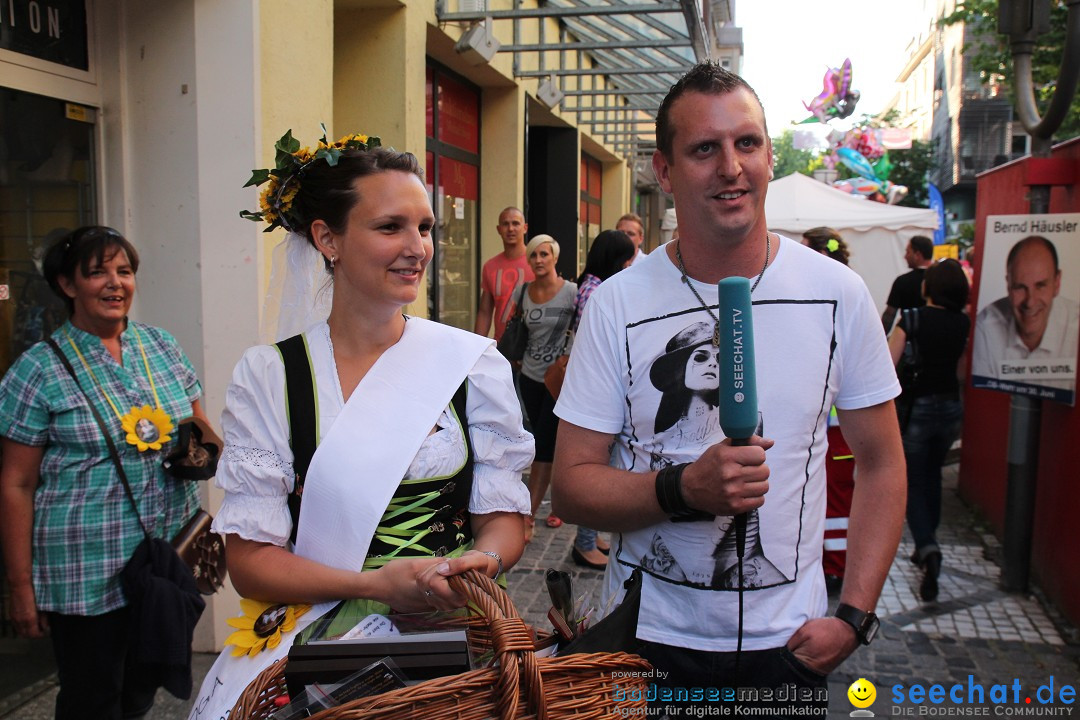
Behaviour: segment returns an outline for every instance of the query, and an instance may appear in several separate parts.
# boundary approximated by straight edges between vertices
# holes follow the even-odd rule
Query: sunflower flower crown
[[[275,144],[275,168],[256,169],[243,187],[266,185],[259,196],[259,212],[241,210],[240,217],[254,221],[265,221],[268,225],[263,232],[269,232],[280,226],[288,231],[297,230],[302,222],[294,208],[294,200],[300,188],[303,174],[309,166],[324,159],[329,166],[336,166],[343,152],[347,150],[369,151],[381,145],[380,137],[358,134],[349,134],[332,143],[327,141],[325,125],[321,125],[323,134],[314,150],[308,147],[302,147],[288,130]]]

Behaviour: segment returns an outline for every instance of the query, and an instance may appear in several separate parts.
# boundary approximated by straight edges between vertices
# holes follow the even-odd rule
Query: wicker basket
[[[464,575],[451,577],[450,584],[480,610],[490,628],[496,659],[496,666],[429,680],[379,695],[363,698],[312,715],[312,720],[409,720],[432,717],[441,720],[460,720],[569,718],[585,719],[644,713],[647,680],[640,675],[651,668],[643,658],[629,653],[597,653],[535,658],[531,631],[524,624],[506,593],[485,575],[472,571]],[[235,720],[265,720],[276,710],[274,700],[285,693],[284,669],[288,658],[282,658],[259,674],[240,696],[229,717]],[[619,698],[637,698],[616,700],[613,672],[628,673],[618,679]]]

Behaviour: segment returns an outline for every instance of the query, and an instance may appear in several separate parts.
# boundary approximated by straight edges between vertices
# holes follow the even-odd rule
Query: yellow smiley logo
[[[874,685],[864,678],[860,678],[852,683],[847,692],[848,698],[852,705],[858,708],[866,708],[873,704],[876,698],[876,689]]]

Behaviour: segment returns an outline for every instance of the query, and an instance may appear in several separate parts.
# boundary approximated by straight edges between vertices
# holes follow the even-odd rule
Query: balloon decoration
[[[883,139],[884,130],[863,125],[844,132],[834,129],[828,135],[831,153],[823,157],[824,164],[831,169],[840,163],[855,173],[856,177],[834,182],[834,187],[852,194],[867,197],[881,202],[896,203],[907,194],[908,188],[890,182],[888,178],[893,166],[885,146],[897,148],[910,147],[910,132],[902,129],[889,129],[889,136]],[[848,57],[839,68],[828,68],[823,79],[823,91],[809,103],[803,104],[813,115],[799,124],[819,122],[828,124],[831,120],[846,118],[852,114],[860,96],[859,92],[852,89],[852,63]],[[906,134],[906,146],[902,137],[893,136]]]
[[[823,88],[820,94],[808,104],[804,102],[804,107],[813,114],[813,118],[808,118],[805,122],[817,122],[826,123],[835,118],[845,119],[852,114],[860,97],[860,92],[851,89],[852,75],[852,65],[850,59],[846,59],[840,68],[827,68],[823,80]]]
[[[856,127],[844,133],[834,131],[829,137],[832,152],[822,158],[825,165],[833,169],[839,162],[855,173],[857,177],[833,182],[834,186],[845,192],[868,197],[881,202],[896,203],[907,194],[908,188],[891,182],[888,178],[893,166],[887,150],[883,146],[880,139],[881,130],[868,127]]]
[[[861,177],[868,179],[877,179],[874,168],[863,154],[857,150],[846,147],[842,147],[835,151],[841,162],[847,167]]]

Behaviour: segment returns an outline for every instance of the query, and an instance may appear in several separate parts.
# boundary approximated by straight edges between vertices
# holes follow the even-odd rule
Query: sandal
[[[610,544],[603,540],[598,534],[596,541],[596,549],[605,555],[608,555],[610,550]]]
[[[563,521],[555,515],[551,514],[545,519],[545,524],[550,528],[557,528],[563,526]]]
[[[607,566],[606,557],[596,549],[588,551],[582,551],[575,545],[572,546],[571,559],[578,566],[590,568],[596,570],[605,570]]]

